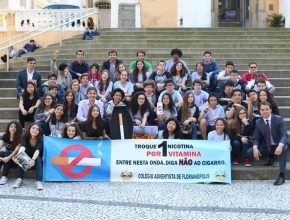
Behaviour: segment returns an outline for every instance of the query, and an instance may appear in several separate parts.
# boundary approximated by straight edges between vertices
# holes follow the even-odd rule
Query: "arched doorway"
[[[96,1],[94,4],[97,9],[98,7],[98,28],[102,29],[103,28],[110,28],[111,26],[111,3],[108,1]]]

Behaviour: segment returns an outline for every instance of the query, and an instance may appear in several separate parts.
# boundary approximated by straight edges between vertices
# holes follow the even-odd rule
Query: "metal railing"
[[[74,21],[76,21],[80,19],[85,18],[90,15],[97,14],[97,10],[98,9],[94,8],[87,11],[86,12],[91,11],[93,12],[87,13],[86,14],[82,16],[76,17],[76,15],[73,15],[74,18],[69,17],[65,18],[66,22],[63,21],[63,19],[57,21],[47,25],[41,27],[24,33],[25,34],[18,35],[12,38],[6,40],[0,43],[0,45],[9,42],[7,43],[9,44],[5,46],[1,48],[0,47],[0,51],[6,50],[7,52],[7,57],[6,70],[9,71],[10,62],[9,61],[9,48],[12,46],[22,43],[22,42],[27,41],[37,36],[39,36],[46,33],[59,28],[60,29],[59,34],[59,42],[61,47],[62,45],[62,27],[65,25],[69,24]],[[22,37],[36,31],[37,31],[41,31],[39,32],[27,37],[22,38],[19,40],[12,43],[9,43],[12,40],[14,40],[20,37]],[[53,24],[57,24],[58,23],[62,23],[58,25],[52,27]],[[84,12],[82,12],[78,14],[83,14]],[[39,30],[44,30],[42,31]]]

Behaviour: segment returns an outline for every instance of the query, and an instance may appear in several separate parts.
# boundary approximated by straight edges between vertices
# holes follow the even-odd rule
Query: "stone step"
[[[278,58],[270,57],[268,58],[255,58],[255,63],[256,61],[259,65],[259,69],[266,67],[270,65],[269,63],[271,63],[271,65],[281,65],[281,69],[282,68],[286,65],[290,58]],[[253,59],[249,58],[236,58],[230,57],[228,58],[223,58],[215,59],[218,61],[220,69],[224,69],[225,63],[230,60],[230,61],[234,62],[235,65],[240,67],[247,68],[248,64],[248,63],[253,61]],[[86,56],[86,60],[90,63],[96,62],[97,59],[99,63],[103,60],[107,59],[107,56],[102,56],[102,57],[97,54],[89,54],[87,55]],[[201,59],[200,55],[198,55],[198,56],[190,58],[191,57],[183,56],[182,58],[188,65],[192,65],[196,63]],[[161,56],[151,57],[147,57],[147,61],[154,64],[155,63],[159,60],[162,59],[167,60],[172,58],[168,55],[163,55],[163,57]],[[51,61],[48,57],[44,58],[44,57],[40,59],[37,59],[37,66],[41,66],[44,65],[49,66]],[[129,64],[131,61],[136,60],[136,56],[128,57],[117,56],[126,64]],[[62,58],[62,57],[58,59],[57,63],[66,63],[68,64],[72,61],[73,57],[71,56],[67,58]],[[12,69],[19,68],[23,67],[23,62],[24,61],[20,60],[12,63]]]
[[[278,168],[278,163],[274,163],[273,167],[264,166],[262,162],[255,162],[252,167],[245,167],[241,165],[236,166],[232,166],[232,171],[231,175],[233,180],[275,180],[277,177],[279,173]],[[28,170],[25,174],[25,178],[34,179],[35,177],[35,171],[31,170]],[[11,168],[9,174],[9,178],[16,178],[17,176],[17,169],[15,168]],[[288,161],[287,165],[286,174],[285,172],[286,179],[290,180],[290,164]],[[0,170],[1,176],[2,174]]]
[[[286,96],[290,95],[290,87],[280,87],[276,86],[275,95],[276,96]]]
[[[251,40],[256,41],[260,40],[265,41],[289,40],[289,37],[286,35],[266,35],[257,37],[256,35],[249,35],[245,36],[235,35],[211,35],[205,36],[204,34],[196,35],[187,35],[183,36],[178,34],[148,34],[150,33],[143,35],[137,35],[133,34],[129,35],[101,35],[93,38],[90,42],[112,40],[116,41],[125,40],[131,39],[132,41],[145,40],[157,40],[167,38],[165,39],[172,40],[179,39],[190,40],[198,40],[196,41],[202,40],[209,41],[232,40],[240,41]],[[87,44],[88,41],[80,41],[81,36],[78,37],[69,39],[63,41],[64,45],[75,42],[78,43],[83,44]],[[51,46],[55,46],[59,44],[55,44]]]
[[[232,60],[247,59],[253,60],[260,59],[290,59],[290,53],[270,53],[272,54],[256,53],[252,54],[246,53],[217,53],[213,51],[214,55],[214,59],[218,61],[221,60],[234,59]],[[150,54],[146,53],[146,58],[154,59],[162,57],[170,57],[170,53],[171,49],[162,50],[157,53],[152,53]],[[182,60],[183,58],[192,59],[203,59],[202,53],[197,53],[194,49],[190,52],[186,54],[183,50],[183,55]],[[117,51],[120,58],[125,57],[135,59],[137,59],[136,55],[136,51],[130,50],[132,51],[128,51],[120,50],[122,51]],[[101,57],[106,58],[108,55],[108,50],[104,52],[97,51],[93,53],[87,53],[85,50],[85,57],[88,58],[97,57]],[[37,62],[50,60],[53,57],[48,54],[44,52],[37,54]],[[58,58],[59,59],[72,59],[75,57],[70,53],[63,53],[66,52],[62,50]],[[25,60],[20,57],[15,60],[12,60],[11,63],[14,63],[20,61],[25,62]]]
[[[8,108],[13,108],[18,107],[18,103],[19,103],[16,97],[16,89],[14,89],[14,97],[7,97],[9,96],[4,97],[0,97],[0,100],[1,106],[4,106]]]
[[[290,114],[290,106],[278,106],[279,111],[280,115],[284,116],[283,117],[287,116],[290,117],[289,112]]]
[[[260,64],[259,66],[259,70],[269,72],[273,70],[285,70],[285,71],[290,69],[290,64],[285,63],[283,64]],[[49,61],[47,61],[45,65],[38,64],[36,67],[37,70],[42,71],[49,71]],[[184,59],[188,64],[188,68],[192,71],[195,69],[195,65],[198,60],[193,61],[191,60]],[[246,70],[247,66],[248,66],[248,62],[243,62],[245,63],[236,63],[237,70],[238,69]],[[18,64],[17,66],[16,64],[11,67],[10,68],[11,71],[17,71],[24,68],[24,65]],[[100,65],[103,63],[103,59],[96,59],[90,60],[92,59],[87,59],[87,61],[91,64],[96,62],[100,64]],[[122,60],[127,67],[132,60],[132,59],[122,59]],[[154,64],[158,62],[161,59],[158,59],[154,60],[147,60],[150,62]],[[224,69],[224,64],[219,64],[219,69],[222,70]],[[72,60],[72,59],[64,61],[69,65]],[[163,60],[167,60],[164,57]],[[3,68],[2,71],[6,71]]]
[[[4,107],[5,108],[0,108],[0,117],[1,121],[3,119],[14,119],[18,118],[18,113],[19,109],[18,107],[16,108],[17,107],[12,108],[8,108]]]
[[[87,43],[87,41],[81,42],[76,40],[74,41],[66,41],[64,45],[65,46],[71,46],[75,44],[77,46],[97,45],[106,44],[111,44],[113,40],[114,44],[120,43],[131,44],[129,43],[142,44],[154,44],[158,43],[163,44],[178,44],[182,45],[187,44],[193,44],[200,45],[205,44],[216,45],[220,44],[224,45],[225,41],[225,39],[197,39],[193,38],[187,39],[181,38],[183,37],[176,36],[176,38],[168,38],[166,36],[162,37],[154,37],[150,39],[146,38],[145,39],[137,38],[133,39],[130,37],[123,38],[118,40],[105,38],[100,38],[92,40]],[[290,39],[277,39],[273,37],[272,39],[249,39],[245,38],[237,39],[226,39],[227,44],[246,44],[244,45],[253,44],[283,44],[281,43],[286,44],[286,45],[290,43]],[[164,41],[164,38],[166,38],[166,41]]]
[[[232,179],[239,180],[275,180],[277,177],[279,173],[279,166],[277,162],[275,162],[273,167],[265,166],[264,167],[263,162],[255,162],[252,167],[245,167],[241,165],[237,166],[232,166]],[[290,179],[290,164],[288,161],[285,175],[288,176],[285,178]],[[289,156],[288,159],[289,161]]]
[[[130,53],[135,52],[141,48],[145,50],[147,54],[158,54],[160,53],[169,55],[171,50],[175,46],[165,47],[153,47],[145,46],[147,47],[129,48],[125,46],[121,44],[114,47],[109,47],[105,45],[97,49],[89,46],[85,47],[73,47],[69,46],[60,48],[59,46],[55,47],[55,48],[50,46],[47,48],[43,48],[38,50],[34,52],[33,56],[44,55],[52,55],[56,48],[61,51],[61,54],[71,55],[73,58],[77,49],[81,49],[85,51],[85,55],[91,53],[102,53],[107,54],[110,49],[116,49],[118,53]],[[212,47],[210,48],[214,55],[223,53],[224,54],[228,53],[231,54],[241,54],[239,53],[248,54],[251,56],[248,51],[253,51],[251,47],[236,48],[226,47]],[[269,56],[273,53],[285,53],[289,54],[290,50],[290,47],[278,48],[273,48],[265,47],[263,48],[256,48],[254,54],[258,53],[259,54],[265,54],[265,57]],[[201,56],[205,50],[209,49],[208,47],[200,47],[187,45],[189,46],[185,47],[179,47],[183,52],[184,54],[188,54],[195,53]],[[31,52],[15,60],[22,60],[25,64],[27,56],[32,56]]]
[[[150,43],[144,42],[138,43],[140,42],[122,42],[124,41],[116,42],[111,42],[107,43],[95,42],[91,41],[88,43],[84,45],[80,45],[81,48],[103,48],[105,44],[108,48],[132,48],[130,49],[137,48],[137,49],[144,48],[154,48],[158,47],[169,48],[177,48],[175,47],[182,48],[217,48],[236,48],[236,49],[245,47],[254,49],[256,48],[260,49],[267,48],[289,48],[289,44],[284,44],[279,41],[271,43],[253,43],[250,41],[242,43],[237,42],[229,43],[228,43],[224,41],[224,43],[213,43],[215,42],[208,43],[202,42],[204,43],[199,43],[189,42],[191,43],[177,42],[171,43],[163,40],[163,42]],[[74,46],[72,42],[72,45],[65,45],[70,47]]]

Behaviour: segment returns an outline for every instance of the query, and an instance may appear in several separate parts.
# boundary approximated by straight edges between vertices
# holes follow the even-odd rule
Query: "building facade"
[[[266,27],[266,19],[268,15],[275,13],[280,13],[284,15],[286,19],[286,27],[290,27],[290,2],[287,0],[202,0],[204,1],[196,0],[112,0],[97,0],[93,1],[94,7],[98,7],[102,16],[110,17],[110,19],[107,18],[100,26],[101,28],[106,27],[118,28],[125,27],[129,28],[132,27],[173,27]]]

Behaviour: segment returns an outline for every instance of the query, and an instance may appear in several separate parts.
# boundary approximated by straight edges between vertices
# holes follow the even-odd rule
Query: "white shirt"
[[[31,81],[33,78],[34,68],[32,72],[29,72],[28,68],[27,71],[27,82]]]
[[[85,121],[87,120],[88,112],[89,108],[93,105],[90,104],[88,99],[86,99],[81,101],[80,100],[78,108],[77,117],[78,121]],[[95,101],[94,105],[95,103],[99,108],[101,116],[103,119],[104,107],[104,103],[99,100],[95,100]]]

